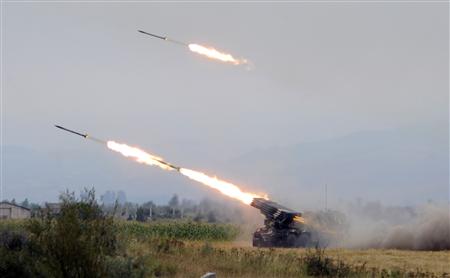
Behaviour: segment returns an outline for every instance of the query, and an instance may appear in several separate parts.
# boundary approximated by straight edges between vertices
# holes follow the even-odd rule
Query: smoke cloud
[[[449,207],[435,204],[429,204],[415,208],[409,207],[385,207],[377,202],[371,202],[366,204],[353,204],[347,207],[346,212],[348,229],[345,233],[345,239],[341,242],[335,242],[338,246],[354,248],[380,248],[393,249],[416,250],[450,250],[450,224]]]

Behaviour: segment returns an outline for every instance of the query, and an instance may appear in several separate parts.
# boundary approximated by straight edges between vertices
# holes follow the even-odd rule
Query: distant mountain
[[[387,130],[358,132],[344,137],[316,142],[306,143],[285,147],[277,147],[252,151],[235,159],[229,163],[228,168],[235,176],[246,177],[248,184],[261,184],[275,198],[281,199],[295,206],[300,202],[312,207],[324,205],[325,185],[327,183],[329,201],[334,204],[340,199],[345,200],[357,198],[382,201],[386,203],[403,204],[412,204],[425,202],[429,199],[448,203],[449,191],[449,152],[448,129],[418,129],[410,128]]]

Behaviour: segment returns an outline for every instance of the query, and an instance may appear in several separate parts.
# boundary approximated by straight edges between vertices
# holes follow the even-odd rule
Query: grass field
[[[365,265],[365,268],[369,270],[374,269],[382,270],[383,269],[392,271],[397,270],[401,270],[401,272],[420,272],[427,273],[439,277],[446,275],[450,278],[450,251],[415,251],[403,250],[381,249],[346,249],[340,248],[338,249],[325,249],[325,255],[337,261],[341,261],[348,264],[355,266]],[[294,253],[299,257],[304,256],[312,250],[304,249],[276,249],[272,252],[279,253]],[[237,243],[219,243],[216,247],[226,249],[232,249]],[[240,247],[252,251],[253,247]]]
[[[169,240],[165,241],[151,239],[144,242],[135,242],[130,245],[128,251],[133,255],[142,255],[152,258],[150,263],[156,268],[158,274],[176,277],[199,277],[203,274],[210,271],[218,273],[218,277],[302,277],[321,276],[344,277],[450,277],[450,251],[430,252],[419,251],[377,250],[373,249],[365,250],[335,249],[328,249],[319,255],[320,250],[310,249],[285,249],[242,247],[240,243],[230,242],[210,242]],[[324,266],[324,260],[331,259],[329,263],[333,265],[331,272],[327,276],[327,270],[330,266]],[[323,271],[322,275],[310,270],[319,264]],[[322,260],[322,263],[310,262],[311,258]]]
[[[242,241],[236,241],[239,229],[231,225],[199,223],[186,221],[168,221],[144,223],[125,221],[115,221],[114,227],[125,253],[125,256],[112,257],[109,266],[111,273],[116,273],[116,277],[121,277],[120,273],[129,269],[134,268],[133,273],[141,273],[132,277],[199,277],[207,272],[216,272],[219,277],[450,277],[450,251],[442,251],[438,252],[371,249],[360,250],[356,249],[303,249],[255,248],[251,247],[248,240]],[[0,224],[0,231],[21,231],[26,233],[26,221],[6,221],[2,220]]]

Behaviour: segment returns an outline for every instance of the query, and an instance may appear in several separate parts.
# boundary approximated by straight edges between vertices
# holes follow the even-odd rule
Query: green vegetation
[[[115,219],[113,210],[110,214],[105,214],[95,200],[94,192],[89,190],[83,199],[77,200],[73,194],[64,194],[61,198],[62,203],[61,212],[57,215],[45,214],[31,220],[13,221],[0,220],[0,277],[199,277],[205,273],[212,271],[217,273],[218,277],[448,277],[450,270],[448,266],[449,252],[424,252],[391,250],[301,249],[284,249],[240,247],[234,241],[239,231],[234,225],[204,223],[179,220],[145,222],[127,221]]]
[[[181,240],[192,240],[225,241],[234,239],[237,235],[239,231],[235,226],[227,224],[214,224],[185,221],[160,221],[147,223],[143,223],[132,221],[119,221],[117,224],[120,233],[129,237],[143,239],[150,237],[175,238]]]
[[[178,245],[178,239],[191,240],[223,241],[234,239],[238,233],[237,228],[230,225],[201,223],[185,221],[160,221],[152,223],[141,223],[133,221],[118,220],[113,217],[114,211],[106,215],[95,199],[94,190],[85,192],[83,199],[76,199],[73,194],[66,193],[61,196],[61,211],[56,215],[49,210],[44,213],[40,213],[40,217],[27,220],[1,220],[0,225],[0,277],[140,277],[157,276],[163,273],[173,273],[162,265],[157,265],[157,260],[146,254],[136,254],[130,255],[128,251],[131,243],[153,240],[154,246],[157,250],[164,252]]]
[[[105,215],[95,200],[94,190],[88,192],[82,200],[76,200],[73,194],[62,194],[61,199],[62,205],[60,215],[44,214],[39,218],[35,218],[21,223],[17,221],[2,221],[2,226],[0,230],[0,277],[109,277],[113,275],[110,266],[124,261],[125,247],[120,247],[113,217]],[[140,270],[130,263],[122,269],[127,270],[127,276],[132,276]]]

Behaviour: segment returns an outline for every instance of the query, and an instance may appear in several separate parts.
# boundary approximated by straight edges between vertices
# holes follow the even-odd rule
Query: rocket
[[[78,135],[85,138],[88,138],[89,135],[87,134],[88,133],[84,134],[71,130],[58,125],[55,125],[55,127],[71,133]]]
[[[89,139],[94,141],[98,143],[106,144],[107,142],[105,140],[99,139],[90,135],[87,133],[84,134],[67,128],[63,127],[59,125],[55,125],[55,127],[70,133],[75,134],[79,136],[86,138],[84,139]]]
[[[187,46],[188,46],[188,44],[184,42],[179,41],[163,36],[150,33],[145,31],[139,30],[137,31],[140,32],[140,33],[148,35],[152,37],[160,39],[166,41],[182,45]]]
[[[165,40],[168,38],[166,37],[165,37],[153,34],[140,30],[138,30],[138,32],[151,36],[155,37],[156,38],[163,39],[161,40]]]
[[[96,138],[92,136],[87,133],[84,134],[67,128],[63,127],[59,125],[55,125],[56,128],[60,129],[73,134],[83,137],[83,138],[92,140],[98,143],[100,143],[108,145],[108,142],[104,140]],[[181,167],[173,165],[167,162],[160,159],[152,158],[155,160],[160,163],[169,167],[176,171],[180,172]]]
[[[251,69],[251,65],[247,59],[239,58],[239,59],[232,56],[231,54],[219,51],[214,48],[205,46],[199,44],[193,43],[188,43],[172,39],[168,37],[147,32],[142,30],[138,30],[138,32],[154,38],[180,45],[184,47],[187,47],[190,51],[214,60],[232,64],[235,65],[242,65],[246,64],[248,66],[247,69]]]
[[[179,172],[180,172],[181,167],[173,165],[169,163],[162,160],[156,159],[159,163],[163,164],[170,167],[171,168]]]

